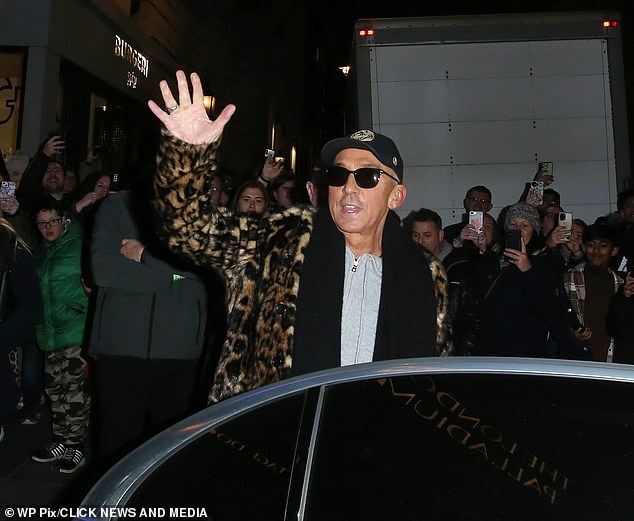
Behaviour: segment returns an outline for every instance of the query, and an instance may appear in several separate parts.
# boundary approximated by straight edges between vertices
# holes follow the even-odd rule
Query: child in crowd
[[[611,300],[624,281],[610,268],[610,259],[619,253],[612,229],[604,225],[595,224],[588,227],[583,234],[583,247],[587,261],[567,271],[564,277],[565,288],[580,323],[584,326],[585,330],[579,333],[579,339],[587,341],[594,360],[611,362],[613,353],[613,340],[608,333],[607,318]]]
[[[48,447],[34,452],[31,459],[40,462],[60,461],[59,470],[63,473],[72,473],[85,463],[83,443],[87,435],[90,401],[84,374],[85,361],[80,354],[87,314],[88,300],[81,282],[81,265],[82,235],[80,226],[65,217],[59,203],[52,198],[48,198],[39,203],[36,215],[36,224],[43,238],[41,245],[35,250],[36,267],[40,281],[44,306],[44,317],[36,329],[38,345],[45,353],[45,390],[51,402],[53,441]]]

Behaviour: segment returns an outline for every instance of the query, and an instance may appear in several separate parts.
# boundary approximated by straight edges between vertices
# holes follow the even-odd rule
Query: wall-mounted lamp
[[[344,76],[348,76],[351,67],[349,66],[340,66],[339,69],[342,73]]]
[[[207,114],[212,113],[215,111],[216,98],[213,96],[204,96],[203,100],[204,106],[206,110]]]
[[[290,167],[293,172],[297,171],[296,170],[296,165],[297,153],[296,146],[292,144],[291,151],[291,158],[290,156],[291,163]]]

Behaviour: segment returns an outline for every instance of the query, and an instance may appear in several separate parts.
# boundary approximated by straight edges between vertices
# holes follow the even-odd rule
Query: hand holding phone
[[[539,162],[539,169],[538,173],[544,180],[545,184],[551,184],[554,180],[554,168],[552,162]]]
[[[519,229],[507,229],[505,232],[505,249],[504,256],[510,263],[515,265],[522,273],[530,270],[532,265],[524,247],[521,232]]]
[[[478,236],[483,230],[483,211],[469,211],[469,224],[474,227]]]
[[[527,199],[527,203],[535,206],[539,206],[543,204],[543,199],[544,181],[534,181],[536,180],[530,182],[530,186],[529,193]]]
[[[283,168],[283,163],[279,163],[275,161],[275,151],[270,149],[265,149],[265,161],[261,172],[259,176],[262,181],[267,184],[275,178],[282,172]]]
[[[565,230],[564,234],[564,238],[563,240],[567,242],[571,240],[572,226],[573,214],[569,212],[559,212],[557,215],[557,226],[563,226]]]
[[[65,145],[65,141],[60,135],[54,135],[48,139],[44,145],[42,151],[46,156],[51,157],[55,157],[60,155],[64,151]]]
[[[16,195],[15,194],[17,184],[13,181],[7,180],[6,181],[2,180],[0,188],[0,198],[3,198]]]

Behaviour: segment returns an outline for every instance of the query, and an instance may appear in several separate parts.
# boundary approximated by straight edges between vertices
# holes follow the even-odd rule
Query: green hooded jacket
[[[44,317],[36,327],[37,343],[43,351],[53,351],[67,347],[81,345],[83,340],[88,308],[88,300],[81,282],[81,262],[82,240],[81,228],[78,222],[68,220],[68,228],[60,237],[53,241],[42,241],[35,252],[36,269],[39,277],[44,305]]]

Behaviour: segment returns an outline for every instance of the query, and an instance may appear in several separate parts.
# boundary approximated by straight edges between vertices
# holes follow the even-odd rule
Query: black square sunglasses
[[[340,166],[333,166],[326,169],[327,179],[329,185],[335,187],[345,186],[350,174],[354,175],[355,181],[360,188],[369,189],[376,187],[379,182],[381,175],[385,175],[396,181],[399,185],[401,181],[397,178],[381,169],[368,167],[359,169],[352,171]]]

